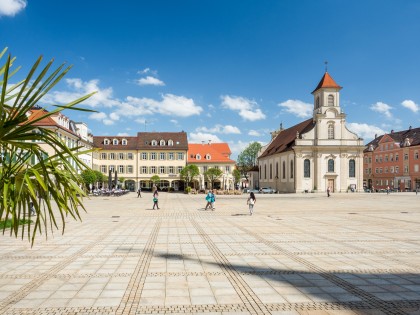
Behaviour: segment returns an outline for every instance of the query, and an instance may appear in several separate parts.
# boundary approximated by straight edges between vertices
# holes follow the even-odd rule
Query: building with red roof
[[[331,191],[344,192],[350,190],[363,191],[363,140],[354,133],[347,129],[345,122],[346,116],[340,106],[340,91],[342,87],[337,84],[327,71],[325,73],[312,93],[314,97],[314,104],[312,117],[289,128],[279,130],[273,133],[273,139],[262,151],[258,159],[260,188],[265,187],[270,187],[280,192],[295,192],[326,191],[329,186]]]
[[[188,148],[187,163],[197,165],[200,171],[200,175],[196,180],[198,189],[207,189],[211,188],[228,190],[226,189],[234,189],[234,178],[232,173],[235,168],[236,162],[230,158],[231,152],[228,143],[213,143],[210,141],[207,143],[195,144],[189,143]],[[222,176],[216,180],[213,187],[211,187],[211,183],[205,178],[205,172],[211,168],[219,168],[222,172]]]

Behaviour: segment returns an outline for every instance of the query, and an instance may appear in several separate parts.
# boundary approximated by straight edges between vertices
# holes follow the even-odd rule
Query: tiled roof
[[[222,143],[200,144],[191,144],[191,142],[188,146],[188,155],[187,162],[190,163],[236,163],[232,160],[230,158],[231,151],[227,143]],[[208,153],[212,157],[208,160],[205,158]],[[201,159],[197,159],[197,155],[199,155]]]
[[[33,122],[33,126],[46,127],[56,127],[61,129],[76,136],[78,135],[73,131],[59,124],[50,116],[48,116],[34,123]],[[32,107],[30,116],[28,118],[29,122],[39,118],[47,113],[46,109],[41,109],[33,108]]]
[[[161,150],[188,150],[188,143],[187,136],[186,132],[182,131],[183,132],[138,132],[137,137],[137,149],[147,149],[149,150],[153,148]],[[161,139],[165,141],[165,145],[161,147],[160,143]],[[157,146],[152,146],[152,141],[157,140]],[[168,146],[168,141],[173,140],[173,146]]]
[[[325,72],[324,76],[321,79],[317,86],[312,93],[313,93],[319,89],[322,88],[336,88],[341,89],[342,87],[337,84],[331,76],[330,76],[328,72]]]
[[[94,136],[93,139],[93,143],[94,147],[99,148],[106,150],[136,150],[137,146],[137,137],[121,136]],[[118,140],[118,144],[117,145],[113,145],[113,139],[117,139]],[[105,146],[104,142],[105,138],[109,140],[109,144]],[[127,140],[127,145],[122,145],[122,141],[123,139]]]
[[[413,128],[396,132],[392,132],[386,135],[390,137],[394,140],[395,143],[399,143],[401,147],[402,147],[406,138],[408,138],[410,142],[410,146],[415,146],[420,145],[420,127],[418,128]],[[377,137],[370,142],[366,145],[366,150],[365,148],[364,152],[370,151],[369,150],[370,145],[372,145],[374,150],[375,149],[377,148],[384,135],[382,135]]]
[[[271,142],[267,148],[261,155],[259,158],[265,157],[284,152],[291,150],[295,142],[297,131],[300,134],[305,133],[313,128],[314,124],[313,119],[311,118],[309,119],[289,128],[282,131],[277,135],[275,139]]]

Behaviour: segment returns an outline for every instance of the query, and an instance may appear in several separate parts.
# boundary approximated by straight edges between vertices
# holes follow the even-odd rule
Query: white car
[[[266,194],[271,194],[275,193],[275,190],[270,187],[264,187],[260,189],[261,193]]]

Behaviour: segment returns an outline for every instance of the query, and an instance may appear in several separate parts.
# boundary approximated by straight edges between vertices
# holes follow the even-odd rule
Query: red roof
[[[323,76],[315,89],[312,93],[313,93],[319,89],[324,88],[334,88],[341,89],[342,87],[337,84],[334,80],[329,74],[328,72],[325,72],[324,76]]]
[[[194,144],[188,143],[188,155],[187,162],[190,163],[235,163],[235,161],[230,159],[231,151],[227,143],[222,143],[200,144]],[[210,155],[210,159],[206,159],[206,155]],[[197,159],[197,155],[199,155],[200,159]]]
[[[60,125],[51,117],[53,116],[47,116],[49,117],[45,117],[38,121],[34,123],[33,122],[33,126],[45,127],[50,126],[54,126],[64,130],[67,132],[77,136],[75,132],[70,129]],[[32,121],[39,118],[44,115],[48,113],[45,109],[39,109],[33,108],[32,107],[30,116],[28,117],[28,121]],[[59,114],[54,114],[55,117]]]

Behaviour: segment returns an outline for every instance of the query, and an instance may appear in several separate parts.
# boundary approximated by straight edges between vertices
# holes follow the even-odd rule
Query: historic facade
[[[162,188],[172,187],[176,190],[183,189],[183,183],[180,179],[180,171],[186,166],[188,146],[187,135],[185,132],[139,132],[136,137],[106,136],[94,136],[94,146],[101,149],[94,154],[93,169],[101,171],[103,174],[108,175],[110,170],[113,174],[116,170],[119,178],[123,177],[127,188],[131,190],[136,190],[139,186],[145,189],[151,188],[152,184],[150,178],[155,175],[158,175],[160,179],[159,187]]]
[[[209,141],[206,145],[205,143],[199,144],[188,144],[188,154],[187,163],[197,165],[200,171],[200,174],[196,180],[197,182],[197,188],[202,189],[206,189],[211,188],[211,184],[205,179],[204,173],[211,168],[219,168],[222,172],[222,176],[214,182],[214,188],[227,190],[234,189],[234,178],[232,174],[235,167],[236,162],[230,159],[231,151],[227,143],[212,143]]]
[[[93,136],[88,132],[88,128],[86,124],[81,122],[75,122],[71,120],[60,112],[40,120],[33,124],[40,129],[48,129],[54,131],[57,137],[66,144],[69,149],[78,148],[77,152],[87,151],[92,149],[93,145]],[[46,110],[42,108],[34,107],[27,114],[29,120],[34,120],[46,113]],[[89,167],[92,167],[92,152],[79,154],[79,158]],[[48,156],[56,155],[55,149],[43,143],[38,143]],[[75,162],[72,167],[76,167]],[[78,171],[81,172],[80,168]]]
[[[364,184],[366,188],[377,191],[389,188],[401,191],[410,191],[420,188],[420,161],[419,157],[420,151],[420,128],[411,128],[397,132],[391,131],[390,133],[375,137],[375,139],[368,143],[364,152]]]
[[[326,191],[329,186],[332,192],[363,191],[363,140],[354,133],[348,130],[345,124],[346,116],[340,106],[340,87],[326,71],[319,83],[313,92],[314,100],[313,117],[287,129],[281,129],[276,132],[275,137],[260,155],[258,159],[259,169],[259,181],[260,187],[271,187],[280,192],[295,192]]]

